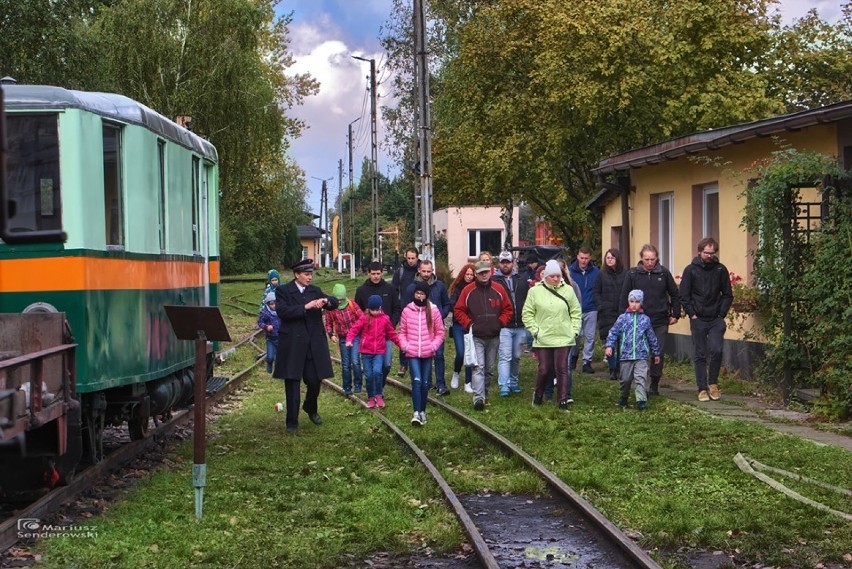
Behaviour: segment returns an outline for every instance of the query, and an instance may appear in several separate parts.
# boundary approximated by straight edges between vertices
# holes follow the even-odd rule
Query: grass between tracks
[[[174,467],[157,473],[104,515],[84,523],[97,526],[97,539],[55,539],[42,543],[45,567],[317,567],[363,566],[362,560],[374,551],[454,550],[462,534],[426,473],[372,414],[324,389],[319,405],[325,424],[316,428],[302,414],[300,431],[294,436],[284,434],[283,415],[272,412],[274,402],[284,399],[281,384],[260,371],[240,407],[208,428],[208,479],[202,521],[195,521],[191,475],[192,449],[188,442],[179,449]],[[852,453],[807,442],[754,424],[715,417],[667,398],[653,398],[648,413],[616,410],[617,384],[576,373],[573,411],[564,414],[553,405],[530,406],[534,362],[526,356],[521,362],[523,394],[501,399],[493,393],[490,407],[476,416],[540,460],[621,527],[640,535],[641,546],[666,552],[689,548],[720,550],[768,565],[789,568],[813,568],[820,562],[848,566],[852,547],[852,524],[794,501],[739,471],[731,459],[737,451],[767,464],[839,486],[848,486],[852,476]],[[458,492],[544,492],[542,484],[501,452],[476,440],[438,409],[429,411],[429,424],[419,429],[408,426],[410,397],[388,388],[387,411],[419,445],[423,446]],[[791,488],[841,511],[852,511],[852,501],[810,485],[774,476]],[[235,338],[253,326],[252,318],[225,307],[223,311]],[[253,302],[259,287],[239,283],[223,286],[223,297],[243,294]],[[667,362],[666,378],[689,380],[690,365]],[[445,400],[472,413],[470,396],[457,389]],[[659,558],[663,567],[681,567],[675,559],[663,553]],[[228,366],[253,360],[250,347]],[[725,378],[722,391],[733,392],[742,384]],[[447,343],[447,363],[452,362],[452,342]]]

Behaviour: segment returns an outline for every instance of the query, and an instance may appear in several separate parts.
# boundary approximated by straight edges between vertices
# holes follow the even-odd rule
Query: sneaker
[[[414,426],[420,426],[422,425],[422,421],[420,417],[420,413],[415,411],[411,420],[411,424]]]
[[[473,392],[472,386],[471,383],[465,383],[464,391],[467,393],[472,394]]]
[[[585,373],[589,374],[593,374],[595,373],[590,362],[584,362],[584,363],[582,367],[582,372]]]
[[[450,385],[452,389],[457,389],[459,386],[459,375],[458,373],[454,373],[451,379],[451,381]]]
[[[516,393],[521,393],[522,391],[518,384],[514,384],[516,385],[511,385],[510,388],[511,392]]]
[[[566,400],[568,404],[573,404],[574,402],[573,398],[569,396]]]
[[[425,410],[419,413],[420,417],[421,423],[425,425],[427,421],[427,415]]]
[[[397,376],[400,377],[404,377],[407,371],[407,368],[405,367],[400,367],[398,371],[397,372]]]
[[[717,384],[709,384],[709,396],[711,400],[716,401],[720,399],[721,393]]]
[[[570,409],[570,404],[568,400],[567,399],[559,402],[558,405],[559,409],[565,411],[569,411]]]
[[[500,392],[500,396],[503,397],[507,397],[510,395],[510,391],[507,389],[501,389]]]
[[[445,396],[451,393],[449,389],[445,386],[442,386],[437,388],[437,394],[440,396]]]
[[[646,410],[648,407],[647,401],[638,401],[636,405],[637,410],[642,411]]]
[[[535,394],[534,393],[533,401],[533,405],[538,406],[542,405],[543,401],[542,400],[542,396]]]
[[[344,389],[344,395],[348,397],[349,396],[351,396],[353,392],[352,391],[351,389]]]
[[[367,407],[371,409],[375,408],[376,406],[376,398],[374,397],[370,397],[368,400]]]
[[[473,408],[476,410],[480,411],[484,409],[485,407],[485,403],[484,399],[476,398],[473,403]]]
[[[380,408],[384,408],[385,406],[383,395],[377,395],[375,398],[376,405]]]
[[[618,407],[622,409],[622,410],[626,408],[628,404],[628,399],[625,397],[621,397],[618,403]]]
[[[354,393],[361,393],[362,391],[362,387],[360,386],[356,386],[354,390]]]
[[[710,400],[708,393],[706,390],[701,390],[698,395],[698,400],[702,402],[706,402]]]

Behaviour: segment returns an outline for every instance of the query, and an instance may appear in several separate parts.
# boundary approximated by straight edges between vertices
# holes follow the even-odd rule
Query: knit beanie
[[[415,281],[414,292],[420,291],[424,293],[428,300],[430,291],[429,286],[423,281]]]
[[[273,278],[281,280],[280,279],[278,271],[273,269],[273,270],[268,271],[268,279],[266,280],[271,281]]]
[[[372,295],[368,298],[367,308],[373,310],[382,309],[383,304],[382,299],[379,295]]]
[[[345,285],[338,283],[333,286],[332,295],[340,301],[337,308],[341,310],[345,309],[348,304],[348,298],[347,298]]]
[[[273,292],[268,292],[264,299],[264,303],[267,304],[271,302],[275,302],[276,300],[275,293]]]
[[[644,301],[644,294],[642,290],[634,289],[629,292],[628,296],[628,300],[634,300],[638,301],[641,305]]]
[[[542,274],[542,279],[553,275],[562,275],[560,267],[556,260],[550,260],[546,262],[545,267]]]

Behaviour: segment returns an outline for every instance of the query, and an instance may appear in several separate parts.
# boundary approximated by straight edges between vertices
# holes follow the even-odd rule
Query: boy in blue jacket
[[[257,326],[265,332],[266,338],[266,372],[272,373],[277,350],[280,322],[279,316],[276,311],[276,301],[274,292],[269,292],[264,299],[264,306],[260,313]]]
[[[605,353],[608,358],[612,355],[617,341],[620,346],[620,360],[621,364],[620,381],[620,399],[618,404],[623,410],[627,405],[631,385],[635,379],[636,408],[641,411],[647,408],[646,382],[649,370],[648,357],[653,353],[654,363],[660,363],[660,348],[649,317],[643,313],[642,305],[644,298],[644,292],[635,288],[628,293],[628,307],[625,313],[619,316],[607,336]]]

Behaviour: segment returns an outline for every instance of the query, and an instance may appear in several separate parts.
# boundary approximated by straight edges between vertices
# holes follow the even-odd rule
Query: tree
[[[788,112],[793,112],[817,107],[852,98],[852,2],[847,2],[842,9],[843,16],[839,22],[832,24],[820,20],[814,8],[792,25],[786,27],[778,34],[775,48],[767,59],[768,89],[777,97],[784,101]]]
[[[688,0],[674,4],[653,0],[626,3],[615,0],[566,2],[556,1],[508,0],[465,13],[465,21],[457,27],[458,47],[440,70],[435,91],[435,198],[500,203],[508,196],[525,201],[563,233],[568,246],[599,239],[583,206],[598,184],[590,170],[606,155],[697,130],[759,118],[782,109],[780,102],[765,95],[765,80],[755,72],[760,55],[769,51],[775,20],[767,15],[768,0],[707,2]]]

